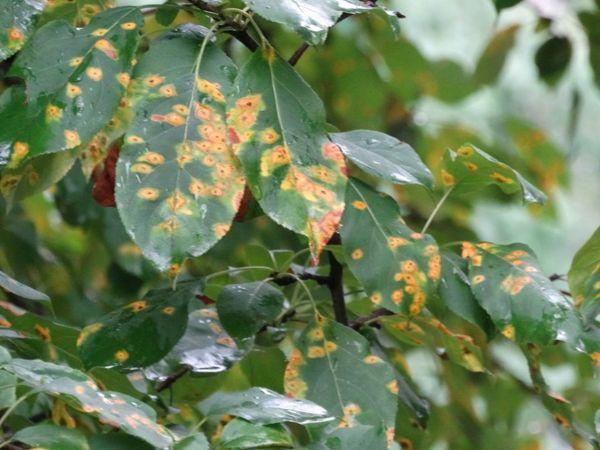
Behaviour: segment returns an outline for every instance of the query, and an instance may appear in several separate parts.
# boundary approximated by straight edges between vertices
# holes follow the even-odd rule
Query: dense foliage
[[[589,2],[490,1],[260,0],[170,0],[159,5],[105,0],[0,0],[0,209],[0,418],[1,448],[66,450],[171,449],[180,450],[290,448],[317,450],[600,448],[600,390],[594,376],[600,363],[600,243],[597,183],[589,182],[581,198],[592,199],[577,227],[575,258],[556,264],[537,257],[528,243],[543,250],[574,246],[565,238],[526,242],[538,225],[562,221],[567,187],[585,179],[585,170],[568,180],[578,153],[597,181],[600,96],[600,5]],[[488,239],[494,228],[482,215],[499,222],[504,238]],[[504,216],[521,220],[503,226]]]

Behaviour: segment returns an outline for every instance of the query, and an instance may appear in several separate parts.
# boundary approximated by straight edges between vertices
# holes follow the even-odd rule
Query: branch
[[[296,283],[298,280],[298,278],[303,281],[310,280],[314,281],[321,285],[327,285],[329,282],[329,277],[327,276],[309,273],[310,272],[296,273],[279,273],[275,272],[270,275],[273,283],[279,286],[287,286]]]
[[[348,319],[345,302],[343,288],[343,266],[336,259],[332,251],[328,251],[328,255],[330,266],[330,271],[327,284],[332,298],[334,313],[336,321],[345,325],[348,325]],[[340,235],[336,232],[329,242],[329,244],[340,245],[341,241]]]
[[[158,384],[155,389],[158,392],[162,392],[168,388],[178,380],[188,373],[190,369],[186,366],[183,366],[174,373]]]
[[[350,327],[358,331],[363,326],[369,322],[377,319],[383,316],[392,315],[395,313],[385,309],[381,308],[376,310],[375,310],[370,314],[366,316],[362,316],[350,323]]]

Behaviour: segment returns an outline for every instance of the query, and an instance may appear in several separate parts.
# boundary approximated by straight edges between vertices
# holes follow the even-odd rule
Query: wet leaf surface
[[[219,440],[219,445],[227,449],[251,449],[269,447],[279,447],[289,448],[293,447],[293,443],[292,439],[283,427],[278,425],[264,426],[258,425],[239,419],[234,419],[224,427]]]
[[[44,7],[44,0],[2,0],[0,3],[0,61],[7,59],[21,49],[25,43],[30,37],[36,24],[38,16],[42,11]]]

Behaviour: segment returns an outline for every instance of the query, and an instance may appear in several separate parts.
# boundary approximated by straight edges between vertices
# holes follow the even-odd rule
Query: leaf
[[[76,29],[64,21],[51,22],[40,28],[25,46],[11,67],[9,75],[25,79],[27,100],[23,91],[19,88],[4,92],[0,101],[0,119],[4,125],[0,132],[0,139],[6,147],[12,150],[8,166],[15,167],[24,160],[40,154],[51,153],[74,148],[91,139],[111,118],[123,94],[139,39],[139,29],[144,19],[137,8],[115,8],[96,16],[86,28]]]
[[[348,205],[344,214],[341,231],[342,242],[348,266],[352,272],[358,279],[374,304],[392,311],[414,315],[419,314],[428,298],[435,294],[441,271],[441,259],[437,245],[431,236],[414,232],[405,225],[400,215],[399,207],[393,199],[377,192],[358,180],[352,179],[348,185],[347,200]]]
[[[48,4],[44,11],[41,22],[45,23],[54,20],[64,20],[75,26],[82,26],[86,25],[92,20],[94,16],[109,8],[112,8],[115,4],[115,0],[51,0]]]
[[[431,189],[433,185],[433,178],[430,171],[423,163],[413,148],[408,144],[400,141],[393,137],[377,131],[356,130],[348,132],[330,134],[331,139],[339,146],[344,154],[364,171],[378,178],[399,184],[418,184]]]
[[[225,286],[219,295],[216,304],[219,317],[223,326],[233,338],[243,338],[253,336],[266,325],[272,322],[281,312],[285,299],[280,290],[273,287],[266,282],[254,282]]]
[[[302,424],[320,423],[333,420],[326,409],[308,400],[292,399],[265,388],[254,387],[245,391],[239,392],[217,392],[202,402],[199,407],[205,416],[221,416],[227,414],[240,417],[255,424],[265,425],[284,422],[292,422]]]
[[[20,430],[13,435],[12,440],[20,442],[36,448],[43,448],[47,450],[90,450],[85,436],[80,431],[76,430],[49,424],[38,424]]]
[[[535,62],[541,79],[550,85],[554,85],[560,80],[570,64],[573,52],[570,40],[564,36],[554,36],[540,46],[535,55]]]
[[[109,367],[115,366],[136,368],[148,366],[160,360],[171,350],[184,334],[187,322],[187,305],[195,296],[194,287],[182,287],[174,291],[169,288],[152,291],[142,299],[134,301],[127,305],[100,318],[96,322],[85,327],[78,338],[78,347],[79,353],[86,367],[104,366]]]
[[[600,303],[600,228],[599,226],[593,234],[576,253],[572,261],[568,274],[568,280],[571,293],[575,300],[575,304],[581,307],[585,316],[589,319],[593,320],[597,314]]]
[[[296,71],[270,48],[255,53],[241,70],[236,81],[237,99],[229,112],[229,132],[236,152],[244,168],[250,188],[264,211],[277,223],[308,238],[314,262],[318,261],[319,254],[338,227],[344,206],[343,198],[347,179],[344,158],[338,146],[327,140],[325,114],[322,102]]]
[[[269,447],[280,447],[291,448],[293,445],[293,441],[283,427],[277,425],[267,426],[256,425],[240,419],[234,419],[224,427],[220,436],[219,443],[222,448],[229,449],[251,449]]]
[[[90,450],[155,450],[155,447],[148,444],[144,441],[132,436],[119,432],[112,432],[114,433],[96,434],[91,435],[89,439]]]
[[[507,165],[497,160],[483,151],[471,145],[464,145],[455,152],[448,149],[443,158],[442,182],[448,188],[452,188],[454,194],[462,194],[480,191],[485,186],[492,184],[497,185],[505,194],[521,193],[524,201],[532,203],[544,203],[546,196],[526,180],[516,171]]]
[[[522,1],[520,0],[494,0],[494,4],[495,4],[497,10],[499,11],[503,9],[512,7],[520,3]]]
[[[21,49],[32,33],[38,17],[44,7],[44,0],[0,0],[0,61],[7,59]]]
[[[82,372],[68,367],[37,360],[14,359],[0,365],[0,368],[12,373],[35,390],[57,396],[68,403],[84,412],[98,417],[103,423],[120,428],[129,434],[136,436],[157,447],[165,447],[173,444],[173,439],[167,430],[156,423],[156,414],[150,407],[126,395],[108,391],[100,391],[95,382]]]
[[[210,446],[208,441],[206,437],[202,434],[197,433],[192,436],[188,436],[180,441],[174,446],[174,450],[210,450]]]
[[[233,364],[241,359],[247,349],[238,347],[235,342],[223,329],[218,319],[217,313],[211,309],[200,309],[192,312],[189,316],[187,328],[184,335],[173,349],[159,362],[147,368],[144,373],[149,379],[162,381],[177,370],[181,366],[189,368],[190,372],[196,374],[214,374],[228,370]]]
[[[483,53],[479,59],[473,76],[477,83],[481,85],[489,85],[494,83],[502,71],[509,53],[513,48],[517,32],[521,29],[519,25],[513,25],[499,32],[491,39]]]
[[[14,375],[3,370],[0,370],[0,408],[3,409],[8,408],[13,405],[16,401],[16,392],[17,380]]]
[[[596,85],[600,87],[600,29],[597,25],[600,19],[600,11],[595,11],[593,12],[586,12],[579,14],[579,18],[588,38],[589,46],[589,59],[594,78]]]
[[[352,427],[358,424],[371,425],[377,427],[385,427],[386,432],[393,433],[397,404],[398,385],[393,370],[389,364],[371,353],[368,341],[357,332],[336,322],[318,316],[308,324],[296,341],[285,375],[285,385],[286,393],[294,398],[311,400],[327,409],[330,414],[338,418],[337,428]]]
[[[160,269],[177,268],[186,257],[201,255],[214,245],[227,233],[241,201],[245,182],[230,147],[225,125],[225,96],[230,94],[236,69],[232,61],[214,44],[208,42],[202,54],[201,48],[204,38],[196,26],[186,26],[169,33],[155,41],[136,67],[134,83],[145,95],[136,108],[137,113],[125,139],[126,145],[122,148],[117,170],[116,199],[120,214],[127,231],[142,250]]]
[[[475,344],[471,336],[454,333],[438,320],[432,317],[421,317],[411,318],[399,315],[381,317],[380,321],[386,330],[397,339],[410,345],[420,345],[427,343],[438,352],[441,347],[444,351],[444,355],[451,361],[473,372],[485,372],[481,348]]]
[[[581,332],[581,323],[574,311],[573,305],[556,290],[549,279],[542,274],[533,251],[524,244],[499,245],[488,243],[473,244],[466,242],[463,246],[462,256],[469,260],[468,271],[472,292],[505,337],[524,343],[531,343],[545,345],[558,341],[564,341],[579,347],[579,336]]]
[[[468,270],[467,262],[458,257],[452,253],[444,251],[442,253],[442,273],[439,288],[439,293],[442,300],[447,307],[453,312],[468,321],[478,326],[488,335],[492,333],[494,326],[489,317],[475,298],[470,288],[470,281],[466,273]]]
[[[170,25],[174,21],[178,14],[179,10],[177,4],[172,3],[168,2],[163,5],[156,10],[155,14],[155,18],[158,24],[166,27]]]
[[[1,271],[0,272],[0,286],[7,291],[17,295],[17,296],[31,300],[44,301],[49,301],[50,299],[47,295],[21,283],[8,276],[8,275]]]

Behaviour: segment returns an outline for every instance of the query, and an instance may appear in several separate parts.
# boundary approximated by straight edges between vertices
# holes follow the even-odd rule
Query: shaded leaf
[[[590,64],[596,85],[600,87],[600,28],[598,24],[600,20],[600,11],[593,12],[585,12],[579,15],[579,18],[587,35],[589,43],[589,54]]]
[[[400,141],[393,137],[377,131],[356,130],[348,132],[330,134],[331,139],[339,146],[344,154],[364,171],[378,178],[399,184],[419,184],[429,188],[433,188],[433,178],[431,173],[421,160],[413,148],[408,144]]]
[[[275,425],[267,426],[258,425],[239,419],[234,419],[224,427],[220,436],[219,445],[226,449],[250,449],[268,447],[283,447],[288,448],[293,446],[293,442],[291,438],[282,426]]]
[[[162,381],[182,366],[189,368],[190,372],[197,374],[213,374],[225,371],[242,358],[247,349],[238,347],[235,342],[223,329],[218,319],[217,313],[211,309],[200,309],[192,312],[189,316],[187,328],[183,336],[172,350],[162,360],[146,369],[144,374],[150,379]]]
[[[98,434],[91,435],[89,439],[90,449],[91,450],[155,450],[155,447],[148,444],[144,441],[130,435],[119,432],[112,432],[114,433]]]
[[[494,4],[495,4],[497,10],[499,11],[506,8],[509,8],[518,4],[522,1],[520,0],[494,0]]]
[[[374,304],[396,312],[409,313],[413,315],[420,313],[427,299],[435,294],[441,271],[441,260],[437,245],[431,236],[414,232],[405,225],[400,215],[399,207],[392,198],[377,192],[358,180],[352,179],[349,183],[347,194],[348,205],[344,214],[341,234],[344,251],[349,268],[358,279]]]
[[[393,429],[397,406],[398,385],[393,370],[388,363],[371,353],[368,341],[357,332],[336,322],[318,316],[308,324],[296,341],[285,375],[285,388],[288,395],[297,398],[311,400],[327,409],[330,414],[338,418],[337,428],[350,427],[357,424],[371,425],[377,427],[385,427],[386,431]]]
[[[493,84],[501,73],[508,55],[514,46],[516,34],[520,27],[517,25],[513,25],[497,33],[488,44],[482,55],[479,59],[473,76],[478,84]]]
[[[0,61],[7,59],[22,48],[22,47],[32,34],[37,18],[45,6],[43,0],[0,0]]]
[[[7,120],[12,126],[1,128],[0,137],[12,150],[8,166],[15,167],[25,159],[44,153],[51,153],[76,147],[92,138],[111,118],[124,92],[124,81],[129,79],[132,59],[137,48],[142,17],[137,8],[116,8],[100,14],[86,28],[76,29],[62,21],[52,22],[39,29],[23,49],[11,67],[10,75],[23,78],[26,83],[26,94],[19,88],[4,93],[0,102],[0,118]]]
[[[76,26],[83,26],[88,24],[94,16],[115,5],[115,0],[52,0],[45,9],[42,18],[43,23],[55,20],[64,20]]]
[[[552,283],[541,271],[533,251],[523,244],[499,245],[488,243],[472,244],[467,242],[463,244],[463,257],[469,260],[468,271],[472,292],[504,336],[522,343],[550,344],[556,340],[568,342],[580,348],[579,336],[581,331],[581,323],[574,311],[573,305],[554,287]]]
[[[47,424],[39,424],[30,427],[24,428],[15,433],[12,439],[36,448],[43,448],[47,450],[90,450],[85,436],[78,430]]]
[[[227,414],[240,417],[255,424],[264,425],[285,422],[292,422],[304,424],[327,422],[333,419],[324,408],[308,400],[293,399],[264,388],[254,387],[246,391],[229,393],[217,392],[200,404],[201,411],[207,416],[221,416]]]
[[[129,434],[136,436],[157,447],[165,447],[173,443],[172,437],[166,429],[156,423],[156,414],[150,407],[126,395],[108,391],[100,391],[95,382],[82,372],[68,367],[37,360],[14,359],[0,365],[1,368],[14,374],[21,380],[35,390],[59,397],[68,403],[88,414],[96,416],[105,423],[121,429]]]
[[[229,113],[229,131],[236,153],[243,165],[249,186],[262,208],[274,221],[287,228],[308,237],[314,261],[318,261],[319,254],[338,227],[344,205],[343,200],[347,178],[344,158],[338,146],[329,141],[326,132],[325,112],[322,102],[295,70],[270,48],[255,53],[241,70],[236,81],[237,98]]]
[[[174,21],[177,16],[179,12],[178,6],[173,3],[167,2],[156,10],[155,14],[155,18],[157,22],[161,25],[165,26],[169,26]]]
[[[462,194],[480,191],[485,186],[493,184],[499,187],[505,193],[509,194],[520,193],[525,202],[544,203],[546,196],[526,180],[516,171],[507,165],[497,160],[483,151],[471,145],[466,145],[455,151],[449,150],[445,153],[443,161],[442,180],[444,185],[448,188],[452,188],[455,194]]]
[[[20,297],[32,300],[43,301],[49,301],[50,299],[47,295],[32,288],[13,279],[3,272],[0,271],[0,287],[4,288],[5,290],[17,295]]]
[[[179,442],[174,446],[174,450],[210,450],[210,446],[208,441],[206,437],[202,434],[197,433],[192,436],[187,437]]]
[[[219,295],[216,303],[218,315],[223,326],[232,337],[237,338],[249,337],[255,334],[266,325],[272,322],[281,312],[285,299],[281,291],[275,288],[266,282],[254,282],[225,286]]]
[[[142,299],[134,301],[127,305],[100,318],[96,322],[85,327],[78,338],[78,347],[79,353],[86,367],[102,366],[139,367],[146,367],[158,361],[170,351],[185,333],[187,319],[187,305],[196,295],[194,287],[181,287],[175,290],[169,288],[152,291]]]
[[[568,274],[568,280],[570,289],[575,301],[576,305],[580,306],[585,317],[589,320],[593,320],[599,311],[600,301],[600,228],[599,226],[593,234],[577,252],[572,261]]]
[[[230,147],[225,124],[225,96],[230,94],[236,69],[232,61],[214,44],[208,43],[201,54],[204,37],[199,28],[186,25],[155,40],[136,68],[134,89],[143,90],[142,99],[136,107],[137,113],[128,131],[117,168],[116,200],[126,230],[142,250],[160,269],[175,268],[188,256],[199,256],[219,241],[228,231],[243,196],[244,180]]]
[[[562,36],[554,36],[542,44],[535,54],[535,61],[540,79],[551,85],[556,84],[565,72],[570,63],[573,51],[570,40],[566,37]]]

